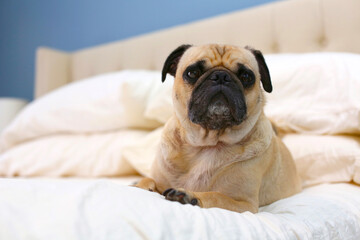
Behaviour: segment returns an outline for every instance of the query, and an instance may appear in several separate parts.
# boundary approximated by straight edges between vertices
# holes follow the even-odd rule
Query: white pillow
[[[360,134],[360,54],[338,53],[309,53],[307,54],[286,54],[266,55],[265,57],[271,74],[273,86],[273,92],[267,95],[268,100],[265,108],[265,112],[267,116],[274,120],[279,127],[286,131],[293,131],[302,133],[329,134],[349,133]],[[171,89],[171,85],[164,85],[163,94],[149,102],[145,111],[148,118],[155,119],[164,123],[172,115]]]
[[[153,71],[135,70],[133,71],[123,71],[101,75],[73,83],[59,89],[29,104],[4,131],[0,138],[0,152],[5,150],[19,143],[36,138],[55,134],[70,133],[90,133],[110,131],[127,128],[153,129],[163,125],[157,121],[146,117],[145,112],[146,105],[152,98],[156,97],[162,86],[161,81],[161,73]]]
[[[172,115],[174,111],[173,109],[172,94],[174,79],[174,77],[168,75],[165,82],[162,85],[158,90],[156,96],[152,98],[151,99],[148,103],[145,110],[145,115],[147,118],[156,120],[164,124]]]
[[[273,92],[267,95],[268,102],[265,108],[266,115],[275,121],[278,127],[287,130],[304,133],[327,134],[339,134],[343,133],[360,134],[360,54],[336,53],[310,53],[308,54],[292,54],[270,55],[266,56],[266,60],[273,80]]]

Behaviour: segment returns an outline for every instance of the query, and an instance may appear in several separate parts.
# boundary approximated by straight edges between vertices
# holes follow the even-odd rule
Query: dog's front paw
[[[188,204],[195,205],[199,206],[199,202],[198,199],[191,194],[182,189],[177,189],[169,188],[163,192],[163,194],[167,200],[174,201],[176,201],[183,204]]]

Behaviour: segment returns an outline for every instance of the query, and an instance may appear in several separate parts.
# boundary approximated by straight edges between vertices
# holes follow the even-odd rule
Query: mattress
[[[113,179],[46,179],[42,178],[26,179],[0,179],[0,239],[342,239],[360,239],[360,188],[354,185],[342,183],[336,184],[323,184],[307,188],[298,194],[261,208],[258,214],[253,214],[249,212],[237,213],[218,208],[202,209],[196,206],[182,204],[165,200],[160,194],[146,191],[126,185],[133,182],[136,177]]]

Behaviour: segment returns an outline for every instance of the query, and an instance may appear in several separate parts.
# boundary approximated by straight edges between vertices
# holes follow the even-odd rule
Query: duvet
[[[360,190],[357,186],[349,184],[325,184],[307,188],[303,192],[291,197],[261,208],[259,213],[255,214],[247,212],[241,214],[217,208],[207,209],[202,209],[196,206],[186,205],[165,200],[161,195],[124,185],[126,181],[111,179],[85,180],[72,179],[0,179],[0,239],[117,239],[259,239],[319,239],[360,240]]]

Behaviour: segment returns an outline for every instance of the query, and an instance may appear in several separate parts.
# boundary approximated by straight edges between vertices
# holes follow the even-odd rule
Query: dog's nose
[[[209,77],[209,79],[220,84],[220,83],[224,83],[229,82],[231,81],[231,77],[229,73],[225,71],[214,71]]]

